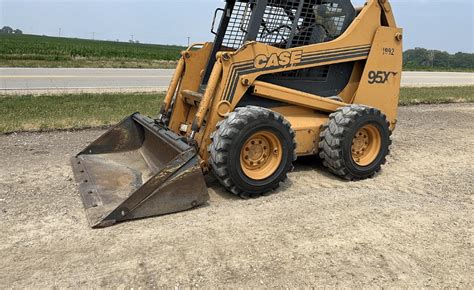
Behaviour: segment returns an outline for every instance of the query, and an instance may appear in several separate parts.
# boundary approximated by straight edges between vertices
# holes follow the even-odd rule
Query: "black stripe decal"
[[[328,56],[338,55],[342,55],[350,53],[363,52],[369,51],[371,49],[367,48],[361,48],[357,49],[334,52],[330,52],[322,54],[317,54],[303,55],[302,60],[319,57],[324,56]]]
[[[252,61],[248,62],[245,62],[245,64],[240,65],[233,67],[231,67],[231,73],[229,78],[231,85],[229,86],[227,86],[226,90],[223,95],[223,96],[227,96],[229,95],[229,91],[234,84],[235,82],[235,73],[243,69],[249,68],[254,66],[254,62]],[[228,98],[223,97],[226,99]]]
[[[307,64],[313,62],[311,61],[316,61],[327,58],[331,58],[331,61],[333,57],[344,56],[348,56],[356,54],[368,55],[369,51],[370,50],[360,50],[362,51],[357,51],[341,54],[335,54],[324,56],[314,56],[302,59],[302,61],[297,65],[300,66],[304,63]]]
[[[372,46],[370,45],[360,45],[362,46],[357,46],[347,47],[329,50],[325,50],[314,52],[308,53],[303,56],[309,56],[316,55],[322,53],[332,53],[347,52],[355,50],[366,49],[370,48]]]
[[[323,59],[310,60],[303,62],[300,63],[301,66],[314,63],[320,63],[330,61],[335,61],[340,60],[353,58],[360,57],[368,56],[369,54],[369,52],[357,52],[359,53],[355,53],[344,56],[336,56]]]

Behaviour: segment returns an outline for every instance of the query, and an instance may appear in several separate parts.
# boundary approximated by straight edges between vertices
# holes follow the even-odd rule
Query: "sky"
[[[201,42],[211,40],[210,27],[215,9],[224,5],[224,0],[75,0],[0,0],[0,27],[6,25],[23,30],[24,33],[57,36],[61,33],[61,36],[94,39],[127,41],[132,38],[144,43],[185,45],[190,37],[192,42]],[[405,48],[422,47],[447,51],[452,53],[460,51],[474,53],[474,0],[391,0],[399,26],[404,28]],[[364,0],[353,0],[354,6],[359,6],[365,2]]]

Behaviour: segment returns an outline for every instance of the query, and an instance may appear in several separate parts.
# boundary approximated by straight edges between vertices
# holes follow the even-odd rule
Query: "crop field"
[[[175,63],[184,47],[163,45],[141,44],[107,41],[99,41],[80,39],[65,38],[29,35],[12,35],[2,34],[0,37],[0,66],[7,67],[22,67],[26,66],[35,67],[117,67],[140,68],[170,68],[174,67]]]

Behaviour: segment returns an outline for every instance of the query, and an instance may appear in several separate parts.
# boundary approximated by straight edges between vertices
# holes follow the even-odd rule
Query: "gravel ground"
[[[212,178],[208,178],[211,201],[206,205],[194,210],[166,216],[130,222],[99,230],[91,230],[88,226],[69,164],[69,158],[102,133],[99,129],[78,132],[26,133],[0,136],[0,256],[0,288],[87,287],[112,287],[209,286],[224,285],[232,287],[302,287],[312,285],[342,286],[423,287],[458,287],[471,289],[474,285],[472,248],[474,140],[474,104],[457,104],[453,105],[401,107],[399,126],[395,133],[391,157],[381,173],[374,179],[360,182],[344,182],[328,174],[315,159],[300,160],[286,183],[274,194],[255,200],[239,200],[224,191]]]

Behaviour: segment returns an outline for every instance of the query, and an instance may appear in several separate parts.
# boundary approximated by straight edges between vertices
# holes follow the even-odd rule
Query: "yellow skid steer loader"
[[[227,190],[243,198],[257,197],[278,187],[293,167],[292,163],[300,156],[319,155],[324,165],[333,173],[348,180],[358,180],[373,177],[385,162],[391,142],[390,136],[396,125],[402,63],[402,30],[396,26],[389,0],[368,0],[363,7],[354,8],[350,0],[225,0],[225,8],[216,10],[213,23],[214,42],[193,45],[182,53],[160,112],[156,118],[145,117],[137,113],[125,119],[72,159],[73,168],[90,224],[94,227],[105,227],[122,221],[183,211],[201,205],[209,199],[203,175],[212,172]]]

